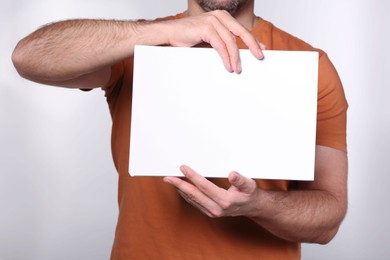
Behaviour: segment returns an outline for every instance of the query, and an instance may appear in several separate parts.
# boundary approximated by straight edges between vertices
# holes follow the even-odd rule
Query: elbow
[[[314,243],[318,244],[325,245],[332,241],[337,234],[346,214],[346,208],[344,208],[340,213],[340,215],[337,221],[333,222],[333,224],[329,225],[322,226],[322,228],[320,228],[314,233],[313,234],[311,241],[305,241],[309,243]]]
[[[343,221],[347,213],[347,204],[345,199],[345,203],[341,203],[339,207],[337,207],[338,210],[334,213],[336,213],[332,221],[326,225],[323,225],[321,231],[317,233],[317,235],[312,242],[313,243],[322,244],[320,245],[325,245],[332,241],[335,236],[336,236]]]
[[[305,242],[309,243],[313,243],[323,245],[325,245],[332,241],[337,234],[346,214],[346,207],[343,207],[339,212],[339,213],[338,217],[331,222],[326,224],[326,223],[317,227],[315,232],[313,232],[310,240]]]
[[[325,245],[332,241],[334,237],[335,237],[337,233],[339,228],[338,227],[324,232],[323,232],[312,240],[313,241],[309,241],[310,243],[314,243],[322,245]]]
[[[23,42],[23,40],[18,43],[13,52],[11,57],[13,64],[19,75],[25,78],[27,77],[26,74],[26,64],[28,60],[25,53],[26,53]]]
[[[14,66],[19,75],[24,78],[36,82],[40,82],[39,72],[40,68],[37,64],[36,60],[37,56],[30,48],[27,39],[22,39],[16,46],[11,56],[11,59]]]

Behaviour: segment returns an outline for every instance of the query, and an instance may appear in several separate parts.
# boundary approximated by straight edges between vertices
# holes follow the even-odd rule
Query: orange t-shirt
[[[274,236],[247,218],[241,217],[212,219],[206,216],[183,200],[173,187],[165,183],[158,177],[131,177],[128,172],[130,127],[132,93],[133,59],[131,58],[113,66],[111,79],[105,88],[107,98],[113,122],[112,133],[112,152],[115,165],[119,173],[119,188],[118,192],[119,210],[119,215],[111,259],[192,259],[268,259],[300,259],[300,244],[282,240]],[[314,50],[320,53],[319,68],[318,111],[317,124],[317,144],[327,146],[346,151],[346,116],[347,104],[339,77],[331,62],[323,51],[315,49],[306,43],[282,31],[263,19],[259,19],[258,23],[252,31],[259,41],[264,43],[269,50]],[[294,182],[279,180],[257,180],[259,187],[264,189],[287,190],[294,186]],[[227,179],[209,179],[221,187],[229,187]],[[173,19],[182,18],[183,14],[164,19]],[[239,48],[247,47],[238,39]]]

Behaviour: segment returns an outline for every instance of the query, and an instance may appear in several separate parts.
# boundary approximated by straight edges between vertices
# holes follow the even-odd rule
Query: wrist
[[[169,44],[169,41],[166,32],[166,26],[164,22],[156,21],[138,21],[136,22],[130,22],[130,28],[131,32],[130,35],[132,36],[134,45],[146,45],[153,46]]]
[[[272,191],[265,190],[261,189],[258,188],[256,194],[254,201],[253,199],[253,204],[250,211],[248,212],[247,217],[248,217],[256,222],[266,222],[272,219],[278,215],[275,197]]]

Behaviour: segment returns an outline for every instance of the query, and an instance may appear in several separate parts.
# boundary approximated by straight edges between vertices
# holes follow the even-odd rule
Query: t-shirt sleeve
[[[316,144],[330,147],[347,152],[346,131],[346,115],[348,106],[341,81],[337,72],[326,53],[321,53],[319,63],[318,95],[317,116],[317,127]]]

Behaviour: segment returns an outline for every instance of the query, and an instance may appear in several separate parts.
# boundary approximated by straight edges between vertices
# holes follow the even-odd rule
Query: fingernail
[[[180,166],[180,170],[185,176],[186,174],[186,170],[184,166]]]
[[[231,73],[234,71],[232,67],[233,66],[226,67],[228,66],[225,67],[228,72]]]
[[[240,74],[242,70],[241,63],[239,62],[237,62],[236,67],[236,73],[239,74]]]
[[[237,172],[232,172],[232,182],[234,183],[238,180],[238,176],[239,177]]]
[[[259,59],[262,60],[264,59],[264,55],[261,49],[258,50]]]

